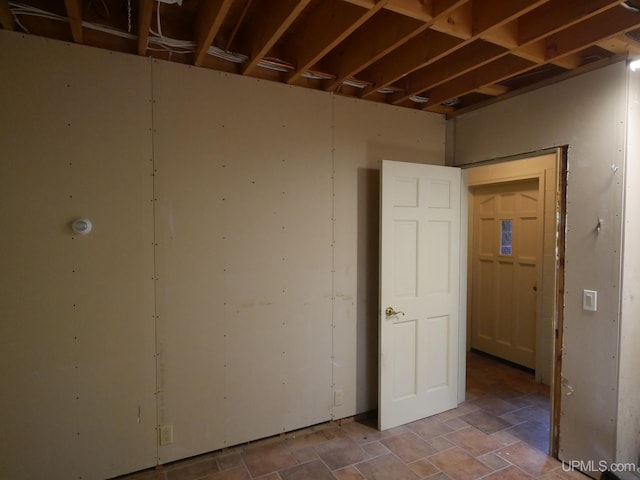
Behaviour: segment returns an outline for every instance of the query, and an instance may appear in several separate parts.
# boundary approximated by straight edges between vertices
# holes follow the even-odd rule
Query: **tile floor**
[[[455,409],[384,432],[375,430],[375,420],[356,421],[340,425],[328,424],[170,464],[163,467],[123,477],[122,480],[417,480],[464,480],[483,479],[492,480],[537,479],[551,480],[588,478],[577,472],[565,472],[559,462],[547,456],[549,423],[549,388],[534,382],[533,375],[472,352],[468,359],[467,401]]]

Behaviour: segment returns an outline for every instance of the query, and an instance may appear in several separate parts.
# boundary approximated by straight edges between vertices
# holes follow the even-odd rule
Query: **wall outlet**
[[[334,406],[342,406],[343,404],[343,390],[341,389],[335,389],[334,392]]]
[[[164,446],[169,445],[173,443],[173,429],[172,425],[163,425],[159,427],[159,442],[160,446]]]

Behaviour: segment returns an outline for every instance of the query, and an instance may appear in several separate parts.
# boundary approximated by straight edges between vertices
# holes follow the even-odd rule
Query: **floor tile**
[[[466,452],[475,457],[494,451],[502,447],[500,443],[481,431],[473,427],[469,427],[446,435],[445,437],[452,442],[465,450]]]
[[[434,475],[439,472],[439,469],[432,463],[425,459],[422,459],[408,464],[409,468],[412,470],[421,478],[432,477],[430,476]]]
[[[383,445],[380,441],[375,441],[366,444],[362,444],[361,447],[367,454],[371,458],[389,453],[389,449]]]
[[[417,480],[421,478],[408,467],[392,454],[380,456],[357,465],[358,470],[362,473],[367,480]]]
[[[331,470],[336,470],[363,460],[367,458],[367,456],[360,446],[355,443],[351,438],[338,438],[318,445],[314,447],[315,451]]]
[[[440,437],[435,437],[428,440],[427,443],[431,446],[437,451],[442,451],[451,448],[455,446],[455,444],[448,440],[443,436],[438,436]]]
[[[335,478],[331,472],[321,460],[316,460],[314,461],[288,468],[279,472],[280,477],[284,480],[335,480]]]
[[[520,442],[519,443],[506,447],[496,453],[502,458],[519,467],[526,472],[533,476],[540,476],[554,469],[560,465],[560,462],[549,457],[537,449],[524,443]]]
[[[338,480],[364,480],[363,475],[359,472],[355,466],[350,466],[343,469],[340,469],[333,472]]]
[[[483,410],[479,410],[465,415],[461,417],[464,421],[482,431],[485,433],[490,434],[512,426],[511,424]]]
[[[433,417],[429,417],[409,424],[407,426],[410,430],[416,433],[426,440],[452,431],[452,429],[443,423]]]
[[[291,453],[297,461],[299,463],[305,463],[318,458],[318,454],[316,452],[313,447],[308,447],[304,448],[298,449]]]
[[[245,467],[239,467],[232,469],[228,470],[204,477],[197,478],[199,480],[252,480],[250,476]]]
[[[526,421],[505,430],[506,432],[535,447],[542,452],[546,454],[549,450],[549,431],[548,424],[544,425],[537,422],[532,422]]]
[[[194,480],[219,471],[218,464],[215,459],[210,459],[188,463],[183,466],[180,465],[167,469],[166,474],[167,480]]]
[[[488,466],[482,463],[459,447],[456,447],[436,454],[429,457],[428,460],[451,478],[455,480],[471,480],[479,478],[493,471]]]
[[[494,395],[488,395],[478,399],[472,402],[476,405],[481,409],[487,412],[496,416],[499,416],[515,410],[518,408],[513,404]]]
[[[505,468],[511,464],[494,453],[489,453],[484,455],[477,457],[480,461],[488,466],[493,470],[499,470]]]
[[[252,476],[256,477],[295,465],[297,461],[287,449],[284,444],[274,444],[251,448],[244,451],[241,455],[243,460]]]
[[[227,455],[224,456],[216,457],[217,462],[221,471],[228,470],[232,468],[238,467],[243,465],[242,459],[239,453],[236,453]]]
[[[412,462],[437,452],[434,448],[416,434],[412,432],[409,432],[381,440],[381,443],[402,460],[406,463]]]
[[[533,477],[515,466],[511,466],[506,468],[492,474],[484,478],[484,480],[533,480]]]

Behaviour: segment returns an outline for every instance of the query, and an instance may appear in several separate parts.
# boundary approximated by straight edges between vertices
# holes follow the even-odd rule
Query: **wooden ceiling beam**
[[[621,0],[552,0],[541,7],[521,17],[518,21],[518,44],[523,45],[562,30],[620,4]]]
[[[325,90],[334,90],[338,87],[347,79],[356,75],[360,71],[372,64],[407,41],[428,28],[428,24],[415,19],[384,11],[380,13],[346,39],[322,61],[322,70],[335,75],[336,79],[326,83]]]
[[[208,53],[208,51],[212,44],[234,0],[208,0],[200,2],[197,14],[196,33],[196,47],[194,65],[201,66]]]
[[[437,31],[465,40],[471,39],[473,36],[473,2],[465,2],[447,15],[442,15],[435,19],[431,28]]]
[[[10,9],[8,0],[0,0],[0,23],[4,29],[13,31],[16,27],[15,19]]]
[[[507,1],[501,0],[485,0],[482,2],[477,1],[473,3],[473,34],[477,35],[490,29],[495,28],[512,21],[545,4],[551,0],[511,0]]]
[[[451,81],[429,90],[426,95],[430,99],[424,106],[424,110],[449,100],[460,97],[489,85],[495,84],[535,67],[536,64],[524,59],[511,55],[507,55],[487,64],[464,75],[456,78]]]
[[[547,61],[552,61],[557,58],[567,56],[622,33],[638,28],[639,14],[619,6],[598,14],[546,38]]]
[[[509,52],[504,48],[481,40],[477,40],[452,53],[446,57],[424,68],[410,74],[393,85],[404,92],[392,99],[392,103],[399,104],[413,96],[442,84],[494,60],[499,57]]]
[[[247,28],[251,31],[256,32],[255,36],[251,39],[246,51],[250,52],[249,59],[242,72],[245,76],[251,74],[258,64],[268,53],[310,2],[310,0],[279,0],[278,2],[264,3],[264,11],[256,12],[254,18],[258,25],[251,25]]]
[[[350,36],[324,59],[323,67],[326,71],[336,75],[336,80],[326,82],[325,90],[336,90],[346,79],[357,75],[361,71],[371,65],[429,28],[436,19],[448,15],[451,11],[470,0],[437,0],[433,7],[437,9],[437,14],[430,20],[425,22],[410,15],[400,15],[393,13],[381,12]]]
[[[481,94],[488,95],[495,97],[505,94],[509,91],[508,87],[501,85],[495,84],[493,85],[487,85],[476,89],[476,92]]]
[[[138,3],[137,17],[138,33],[138,46],[137,44],[138,55],[146,56],[148,47],[148,42],[152,16],[153,14],[154,0],[140,0]]]
[[[390,0],[378,0],[372,8],[364,10],[360,7],[338,0],[324,0],[310,17],[310,21],[302,33],[302,37],[297,41],[291,41],[294,45],[294,52],[290,53],[290,58],[294,59],[297,69],[286,77],[286,82],[290,84],[295,83],[300,77],[317,63],[328,53],[387,4]]]
[[[476,20],[472,17],[472,24],[469,28],[474,34],[469,39],[463,40],[449,36],[447,41],[442,41],[434,48],[439,48],[445,43],[449,43],[435,55],[424,55],[424,51],[435,47],[430,45],[432,39],[427,39],[420,36],[405,45],[402,52],[405,56],[404,58],[396,55],[388,55],[372,66],[363,75],[363,79],[373,81],[373,86],[362,92],[365,98],[373,94],[380,88],[391,85],[412,72],[430,65],[444,56],[449,55],[480,37],[484,33],[493,29],[498,28],[511,22],[518,13],[516,6],[524,7],[524,11],[528,12],[537,7],[544,5],[548,1],[536,0],[519,0],[515,7],[511,6],[510,2],[498,9],[496,13],[491,14],[491,22],[486,18],[482,19],[479,27],[474,24]],[[475,7],[471,4],[466,4],[459,7],[465,12],[475,12],[480,7]],[[424,33],[429,34],[435,33],[430,30]]]
[[[362,72],[362,78],[372,82],[373,86],[366,88],[362,95],[366,98],[375,93],[378,89],[388,86],[402,78],[409,72],[430,64],[459,48],[466,43],[462,40],[430,29],[415,37],[405,44],[401,51],[393,52]]]
[[[82,44],[83,42],[83,17],[82,13],[83,9],[82,0],[65,0],[65,5],[68,18],[73,39],[75,43]]]

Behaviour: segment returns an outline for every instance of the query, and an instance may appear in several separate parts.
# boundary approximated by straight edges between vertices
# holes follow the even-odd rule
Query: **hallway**
[[[477,353],[469,353],[467,365],[467,400],[456,409],[383,432],[376,431],[375,419],[338,424],[325,424],[280,436],[166,465],[162,468],[122,477],[127,480],[373,480],[461,480],[486,479],[491,480],[536,479],[551,480],[588,478],[579,473],[564,471],[559,462],[547,456],[549,419],[549,388],[535,382],[531,374]]]

